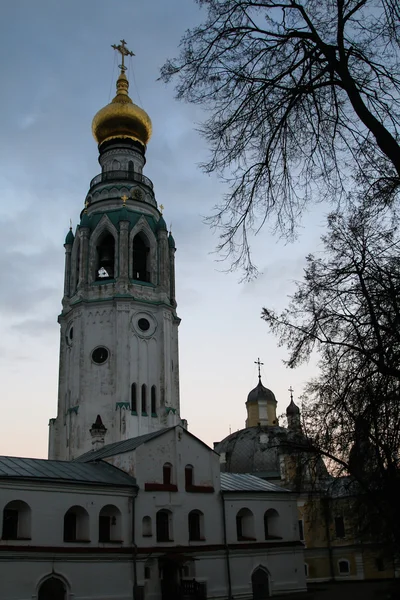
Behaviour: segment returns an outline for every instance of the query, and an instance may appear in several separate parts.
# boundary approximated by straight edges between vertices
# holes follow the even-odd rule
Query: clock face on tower
[[[92,357],[92,361],[97,364],[101,364],[105,362],[108,359],[109,353],[108,349],[100,346],[94,349],[91,356]]]

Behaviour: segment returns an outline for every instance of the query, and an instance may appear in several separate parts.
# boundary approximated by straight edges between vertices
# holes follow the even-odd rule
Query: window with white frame
[[[350,570],[350,564],[348,560],[346,559],[340,559],[338,562],[338,569],[340,574],[349,574]]]

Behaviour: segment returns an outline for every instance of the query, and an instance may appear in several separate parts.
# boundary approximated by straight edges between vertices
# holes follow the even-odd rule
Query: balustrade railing
[[[153,191],[153,184],[151,180],[147,177],[139,173],[132,171],[124,171],[118,170],[113,171],[111,170],[109,171],[105,171],[97,175],[91,180],[90,184],[90,188],[91,188],[100,183],[105,183],[111,181],[123,180],[126,181],[133,181],[141,183],[147,186]]]

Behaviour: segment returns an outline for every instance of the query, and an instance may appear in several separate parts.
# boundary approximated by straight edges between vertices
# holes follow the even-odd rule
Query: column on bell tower
[[[92,448],[94,425],[99,414],[106,434],[106,444],[140,435],[180,422],[179,399],[178,329],[180,321],[176,313],[174,277],[174,261],[175,245],[156,201],[152,182],[143,173],[146,145],[151,135],[151,123],[147,114],[132,102],[128,95],[129,83],[122,67],[115,98],[94,117],[92,129],[98,143],[101,172],[92,179],[75,237],[66,244],[66,283],[64,288],[63,309],[59,319],[61,329],[58,416],[50,422],[49,458],[73,459]]]

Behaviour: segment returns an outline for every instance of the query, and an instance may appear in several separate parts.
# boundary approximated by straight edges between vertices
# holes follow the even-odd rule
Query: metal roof
[[[289,490],[249,474],[223,473],[220,474],[221,482],[221,490],[224,492],[248,491],[265,492],[272,492],[287,493]]]
[[[151,433],[106,445],[98,450],[92,450],[74,459],[74,463],[79,462],[87,462],[96,461],[105,458],[131,451],[150,440],[157,437],[174,428],[175,427],[169,427]]]
[[[63,481],[73,483],[84,483],[117,486],[131,487],[136,485],[136,480],[128,474],[113,466],[105,462],[82,464],[78,464],[74,462],[27,458],[0,456],[0,479],[22,479],[56,481]]]

